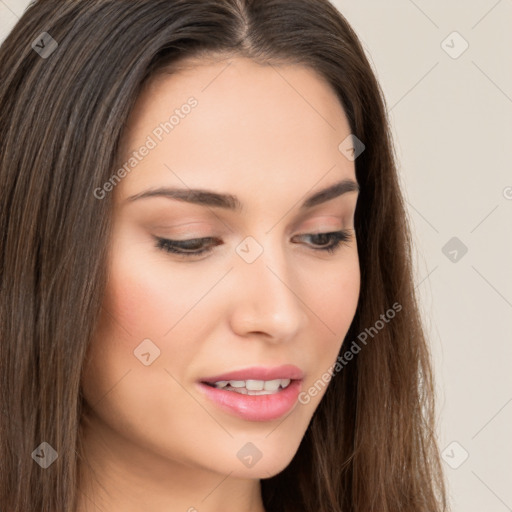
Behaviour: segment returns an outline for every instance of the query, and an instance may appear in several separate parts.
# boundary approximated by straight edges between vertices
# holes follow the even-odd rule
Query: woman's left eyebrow
[[[178,188],[159,187],[155,189],[150,189],[128,197],[126,201],[132,202],[143,198],[162,197],[182,201],[207,207],[222,208],[239,212],[243,212],[243,204],[236,195],[220,193],[214,191],[202,189]],[[325,188],[315,192],[306,198],[300,207],[300,211],[308,209],[350,192],[359,192],[360,188],[358,183],[350,179],[344,179]]]

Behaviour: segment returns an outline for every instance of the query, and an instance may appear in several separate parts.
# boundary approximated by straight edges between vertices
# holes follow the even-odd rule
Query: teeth
[[[291,381],[290,379],[276,379],[268,381],[258,380],[236,381],[237,380],[229,381],[219,381],[213,384],[217,389],[224,389],[237,392],[242,394],[257,395],[275,394],[280,388],[283,389],[289,385]]]
[[[282,381],[281,379],[274,379],[276,380],[266,381],[264,383],[264,389],[267,391],[277,391]]]
[[[259,391],[263,390],[264,386],[264,381],[254,380],[247,380],[246,383],[246,389],[250,391]]]

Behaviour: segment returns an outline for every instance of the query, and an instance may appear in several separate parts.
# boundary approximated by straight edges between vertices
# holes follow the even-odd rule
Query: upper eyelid
[[[320,230],[323,232],[340,230],[344,229],[343,227],[327,226],[323,223],[327,223],[326,218],[332,222],[334,220],[343,224],[351,223],[353,214],[343,212],[338,214],[329,214],[321,215],[312,219],[300,219],[300,223],[310,223],[314,225],[320,224],[322,226],[312,228],[308,227],[300,230],[296,227],[298,223],[292,223],[294,224],[287,229],[288,234],[292,231],[299,231],[305,234],[312,234],[312,231],[316,231]],[[170,230],[179,228],[183,229],[183,233],[178,233],[178,236],[182,234],[187,235],[189,231],[194,230],[196,224],[202,225],[203,221],[194,221],[190,222],[182,222],[166,226],[165,224],[152,226],[155,229],[160,230]],[[214,225],[207,221],[204,221],[204,227],[196,229],[215,229]],[[232,234],[234,230],[229,227],[226,235]],[[211,235],[203,235],[207,237]],[[199,236],[195,238],[202,238]]]
[[[294,236],[316,235],[325,234],[344,232],[353,233],[355,228],[347,227],[338,228],[334,227],[331,228],[327,227],[317,229],[316,231],[315,229],[307,230],[307,229],[296,233]],[[175,242],[203,241],[206,240],[216,240],[220,238],[224,237],[224,235],[214,236],[216,235],[205,235],[203,236],[191,236],[187,238],[179,238],[165,237],[156,237]]]
[[[299,213],[291,222],[287,231],[296,230],[298,225],[311,222],[314,223],[319,219],[328,218],[332,220],[341,221],[345,223],[355,215],[355,208],[343,206],[341,207],[326,203],[311,207],[311,211]],[[184,226],[203,224],[209,228],[213,227],[219,222],[225,226],[228,231],[233,231],[219,215],[220,212],[214,212],[210,210],[212,214],[215,218],[208,216],[203,219],[203,214],[199,214],[194,220],[195,214],[191,216],[193,218],[188,221],[176,219],[172,222],[166,223],[170,218],[166,218],[168,214],[164,209],[159,217],[160,217],[158,224],[156,222],[153,227],[159,229],[170,229],[181,228]],[[187,213],[183,213],[184,217],[188,217]],[[192,203],[190,206],[195,207]],[[351,194],[345,197],[348,198]]]

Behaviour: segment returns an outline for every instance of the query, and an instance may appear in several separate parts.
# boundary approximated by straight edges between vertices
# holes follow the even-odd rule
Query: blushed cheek
[[[141,258],[132,257],[126,254],[114,259],[111,269],[111,274],[108,282],[104,300],[104,306],[113,321],[111,324],[114,329],[119,331],[122,335],[132,337],[134,340],[161,336],[169,327],[171,312],[173,308],[172,296],[179,296],[179,290],[166,288],[166,281],[170,278],[155,270],[155,266]]]
[[[104,302],[108,314],[103,315],[102,330],[105,336],[132,352],[143,340],[149,338],[162,350],[161,364],[165,358],[165,350],[172,347],[173,354],[184,350],[186,346],[191,346],[200,331],[202,325],[210,318],[218,319],[218,315],[212,312],[212,307],[216,312],[218,304],[205,298],[200,300],[211,286],[197,271],[193,273],[180,270],[177,265],[166,261],[166,257],[150,256],[142,251],[134,256],[119,250],[118,258],[114,259]]]
[[[134,356],[134,350],[146,339],[156,340],[157,347],[161,345],[157,338],[165,328],[161,323],[155,298],[158,292],[157,284],[139,267],[126,266],[126,261],[117,260],[107,284],[99,321],[89,348],[87,361],[83,377],[84,394],[89,403],[94,404],[130,370],[130,381],[135,380],[142,367],[141,362]]]

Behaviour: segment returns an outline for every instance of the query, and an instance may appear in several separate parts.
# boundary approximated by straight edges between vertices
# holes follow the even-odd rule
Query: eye
[[[199,238],[186,240],[174,240],[157,237],[155,237],[156,243],[156,248],[175,255],[186,258],[192,258],[212,251],[214,246],[223,243],[219,240],[212,237]],[[312,234],[297,235],[301,238],[308,238],[317,241],[313,243],[312,250],[333,253],[337,251],[342,245],[352,241],[352,234],[347,230],[340,231]]]
[[[155,237],[157,242],[156,245],[157,248],[173,254],[189,257],[196,256],[210,251],[214,248],[210,244],[216,240],[211,237],[191,239],[182,241],[166,239],[158,237]],[[210,246],[204,246],[209,241]]]
[[[342,244],[345,244],[351,241],[352,237],[351,233],[347,230],[342,230],[340,231],[323,233],[299,235],[301,237],[308,237],[311,239],[315,239],[320,242],[313,245],[320,245],[320,247],[314,247],[313,250],[320,251],[324,251],[330,253],[334,253],[340,248]]]

